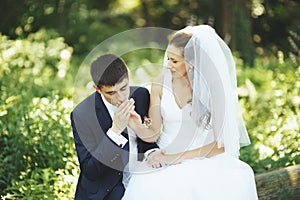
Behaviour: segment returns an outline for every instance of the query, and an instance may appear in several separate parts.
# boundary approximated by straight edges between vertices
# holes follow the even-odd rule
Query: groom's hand
[[[118,134],[122,134],[120,133],[125,129],[128,124],[130,118],[130,114],[134,108],[134,100],[132,99],[124,101],[122,104],[119,105],[115,111],[112,126],[112,131]]]

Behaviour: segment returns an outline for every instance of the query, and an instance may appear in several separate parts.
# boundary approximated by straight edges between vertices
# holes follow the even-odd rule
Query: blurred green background
[[[241,159],[251,165],[256,174],[300,163],[300,140],[299,136],[300,112],[300,11],[300,1],[284,0],[171,0],[166,1],[148,0],[74,0],[23,0],[16,1],[0,0],[0,85],[1,89],[0,108],[0,196],[4,199],[73,199],[79,169],[71,131],[69,116],[73,106],[73,94],[76,76],[81,64],[92,49],[107,38],[126,30],[144,27],[160,27],[177,30],[189,25],[208,24],[214,27],[219,35],[226,41],[234,53],[237,69],[240,103],[243,109],[243,114],[252,144],[241,149]],[[139,84],[141,75],[150,80],[160,73],[159,67],[155,70],[148,70],[151,63],[162,63],[163,50],[144,49],[128,53],[123,56],[129,67],[133,83]],[[83,85],[82,91],[88,90],[87,86]]]

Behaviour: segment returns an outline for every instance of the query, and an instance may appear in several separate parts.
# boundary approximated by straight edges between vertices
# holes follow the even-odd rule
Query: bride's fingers
[[[167,164],[164,160],[160,159],[161,160],[153,160],[155,161],[152,160],[151,162],[147,162],[149,163],[147,164],[153,168],[158,168],[166,166]]]
[[[155,168],[159,168],[167,165],[166,161],[165,152],[166,151],[160,150],[158,151],[156,151],[148,156],[147,160],[147,164],[152,167]]]
[[[152,167],[153,168],[158,168],[157,164],[153,164]]]
[[[152,158],[153,159],[148,159],[147,164],[153,168],[158,168],[159,164],[159,163],[156,159]]]
[[[154,168],[158,168],[162,167],[161,163],[158,162],[158,163],[153,164],[152,167]]]
[[[130,114],[134,117],[140,118],[140,116],[136,111],[132,110],[131,109]]]

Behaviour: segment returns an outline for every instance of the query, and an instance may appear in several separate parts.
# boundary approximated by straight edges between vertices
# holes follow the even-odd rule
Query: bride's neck
[[[178,76],[172,76],[172,80],[174,81],[179,80],[179,81],[182,80],[188,80],[188,76],[186,72],[185,74]]]
[[[184,75],[179,77],[174,77],[172,78],[172,82],[176,84],[182,84],[184,86],[189,86],[190,84],[189,79],[187,74]]]

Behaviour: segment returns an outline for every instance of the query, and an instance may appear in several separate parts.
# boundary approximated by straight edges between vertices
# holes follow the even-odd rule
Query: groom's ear
[[[101,91],[99,87],[94,84],[93,83],[93,88],[98,92],[100,92]]]

